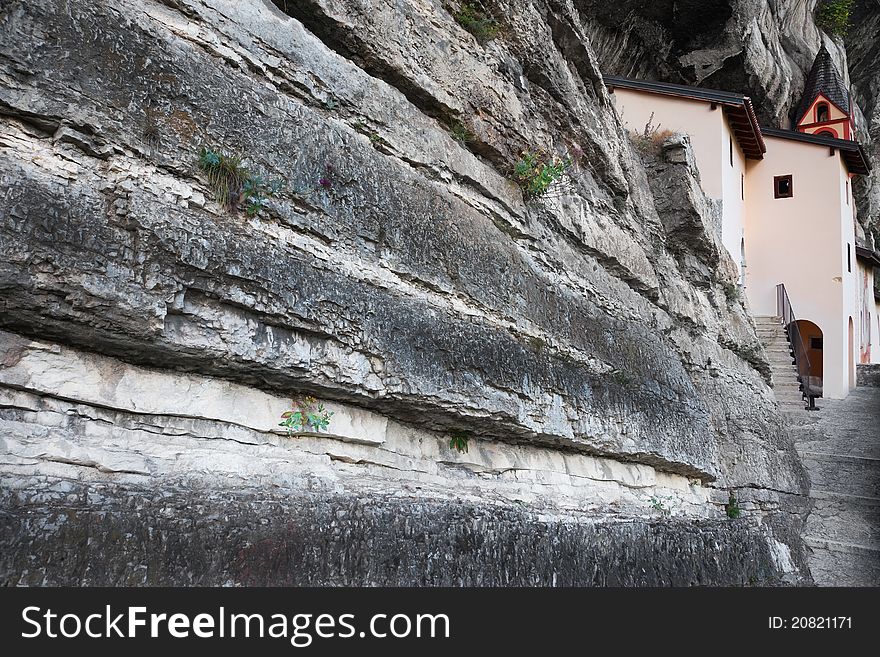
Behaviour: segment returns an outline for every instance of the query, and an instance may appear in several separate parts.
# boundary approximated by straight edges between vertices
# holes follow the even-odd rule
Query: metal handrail
[[[804,399],[809,401],[809,409],[815,409],[815,398],[820,395],[813,387],[810,374],[811,368],[809,356],[787,293],[784,284],[780,283],[777,287],[777,314],[780,318],[782,325],[786,328],[788,340],[793,354]]]

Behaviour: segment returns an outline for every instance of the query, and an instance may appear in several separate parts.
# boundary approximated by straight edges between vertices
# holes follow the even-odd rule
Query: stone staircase
[[[786,332],[778,317],[768,316],[754,317],[759,339],[762,343],[770,363],[772,384],[775,396],[784,415],[794,424],[800,424],[809,421],[806,405],[798,380],[797,370]]]
[[[803,537],[810,551],[809,565],[816,584],[823,586],[880,586],[880,439],[880,387],[857,388],[844,400],[821,400],[822,412],[808,412],[797,378],[797,371],[785,331],[778,317],[754,317],[757,331],[771,365],[771,376],[775,396],[786,419],[810,481],[810,496],[813,508],[805,523]]]
[[[811,552],[809,563],[815,583],[825,586],[880,586],[880,440],[880,387],[864,387],[853,390],[844,400],[824,400],[822,413],[811,413],[816,418],[813,422],[793,429],[797,448],[810,479],[810,495],[814,506],[803,529],[804,539]]]

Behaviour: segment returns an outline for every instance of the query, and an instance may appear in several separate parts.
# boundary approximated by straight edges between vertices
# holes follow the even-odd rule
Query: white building
[[[880,265],[880,257],[868,248],[856,244],[851,178],[868,173],[870,166],[861,146],[854,139],[850,96],[824,47],[816,58],[795,116],[795,131],[759,127],[750,99],[740,94],[670,84],[604,76],[624,124],[633,132],[642,133],[647,125],[690,135],[704,193],[722,203],[722,242],[739,268],[752,313],[758,316],[788,316],[789,307],[798,319],[790,328],[804,345],[804,354],[799,359],[802,381],[807,375],[825,397],[842,398],[856,385],[856,363],[880,361],[880,327],[873,285],[874,267]]]

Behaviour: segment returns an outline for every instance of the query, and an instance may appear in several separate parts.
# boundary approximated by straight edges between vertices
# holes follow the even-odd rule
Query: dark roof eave
[[[831,137],[814,135],[801,132],[762,127],[762,133],[768,137],[774,137],[798,141],[840,150],[850,172],[859,175],[867,175],[871,170],[871,165],[862,145],[855,141],[839,139]]]
[[[865,247],[856,246],[856,258],[870,263],[876,267],[880,267],[880,254],[877,253]]]
[[[728,113],[739,119],[740,126],[732,125],[737,141],[748,159],[762,159],[766,149],[758,122],[750,98],[739,94],[677,84],[649,81],[635,80],[619,76],[604,75],[603,80],[609,88],[619,87],[713,103],[724,107]]]

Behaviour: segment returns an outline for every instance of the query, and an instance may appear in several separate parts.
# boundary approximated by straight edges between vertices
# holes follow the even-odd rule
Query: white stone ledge
[[[471,439],[467,453],[450,449],[446,435],[395,422],[379,414],[343,404],[325,404],[334,413],[328,432],[287,433],[279,424],[282,413],[291,407],[287,398],[219,379],[138,367],[114,359],[0,332],[0,406],[23,411],[0,421],[0,479],[8,486],[27,476],[66,477],[98,481],[152,478],[157,486],[173,485],[176,481],[228,487],[348,489],[368,494],[424,495],[529,504],[535,508],[658,516],[657,499],[665,505],[662,514],[712,518],[722,512],[709,501],[711,490],[682,476],[657,471],[651,466],[586,455],[561,452],[550,447]]]
[[[99,406],[143,414],[191,417],[227,422],[258,431],[287,434],[279,425],[282,413],[291,409],[291,399],[223,380],[191,374],[161,371],[134,366],[115,359],[81,352],[66,347],[35,341],[25,341],[12,334],[0,331],[0,383],[36,393],[49,393],[56,397]],[[363,444],[378,445],[384,442],[388,422],[386,417],[347,405],[325,402],[326,409],[334,413],[328,432],[302,432],[294,435],[331,436],[338,440]]]

